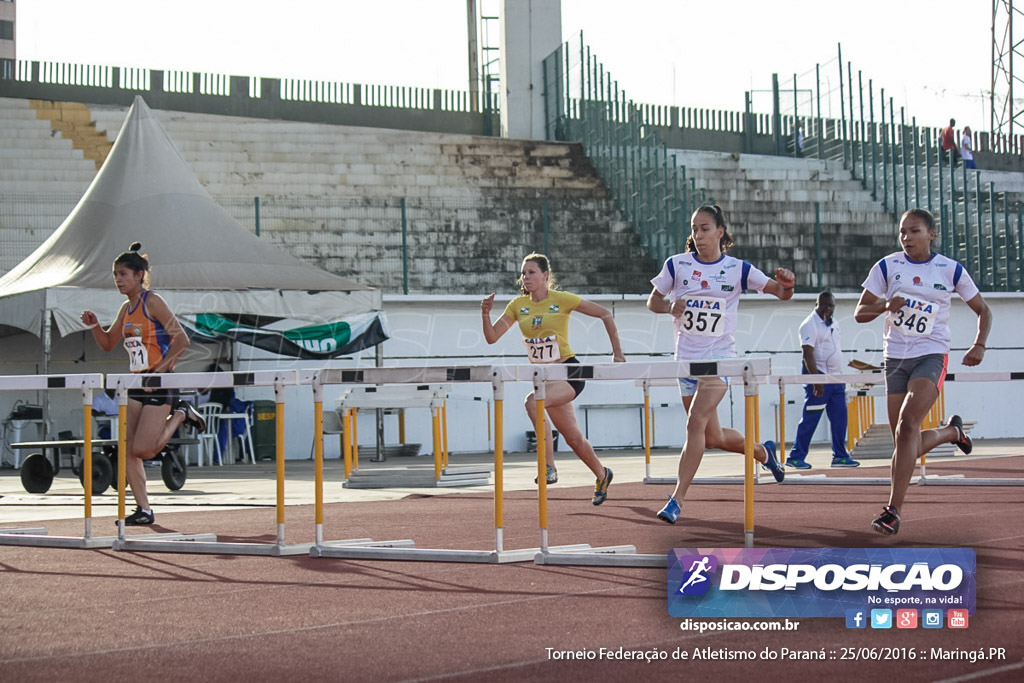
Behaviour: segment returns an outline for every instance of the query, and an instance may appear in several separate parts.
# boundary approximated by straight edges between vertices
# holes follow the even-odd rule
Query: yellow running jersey
[[[546,298],[535,303],[529,295],[518,296],[507,305],[504,314],[518,322],[528,351],[528,356],[531,363],[548,363],[575,356],[568,342],[568,326],[570,313],[577,308],[582,299],[574,294],[556,290],[549,290]]]

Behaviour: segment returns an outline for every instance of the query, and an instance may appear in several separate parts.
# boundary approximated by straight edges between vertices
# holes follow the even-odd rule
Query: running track
[[[492,565],[141,553],[0,546],[0,681],[401,681],[414,680],[559,681],[716,680],[875,680],[1024,680],[1024,487],[913,487],[899,537],[890,540],[870,531],[867,525],[886,497],[885,488],[858,486],[765,486],[757,488],[757,545],[783,547],[963,546],[976,549],[978,560],[978,609],[967,630],[849,631],[840,619],[802,619],[798,632],[683,632],[666,613],[664,569],[538,566],[531,563]],[[642,553],[663,553],[676,546],[735,547],[742,537],[742,489],[738,486],[694,486],[677,525],[669,526],[653,518],[668,488],[614,483],[606,505],[590,506],[588,489],[549,488],[551,543],[635,544]],[[493,546],[490,497],[483,493],[410,497],[398,501],[334,504],[326,510],[325,538],[413,538],[419,547],[487,549]],[[939,661],[580,661],[550,660],[547,650],[646,649],[778,650],[833,651],[860,646],[974,649],[1005,646],[1008,658],[997,662]],[[167,514],[152,531],[216,532],[222,541],[274,542],[275,518],[272,509]],[[506,549],[537,545],[535,493],[519,491],[506,495]],[[1024,456],[932,464],[928,472],[956,471],[975,476],[1022,476]],[[287,543],[312,542],[313,513],[310,507],[290,507]],[[50,534],[81,534],[80,520],[46,523]],[[97,534],[106,533],[109,517],[93,521]]]

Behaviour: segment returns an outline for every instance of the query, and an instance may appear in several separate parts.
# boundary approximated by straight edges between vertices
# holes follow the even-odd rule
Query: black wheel
[[[118,456],[116,448],[107,446],[102,449],[103,456],[107,459],[111,466],[111,473],[110,486],[116,494],[117,491],[117,471],[118,463],[117,456]]]
[[[23,486],[28,493],[46,493],[51,486],[54,476],[54,470],[52,464],[43,453],[33,453],[26,457],[20,468],[20,475]]]
[[[93,453],[92,460],[92,491],[93,495],[101,495],[109,488],[113,480],[113,467],[109,459],[102,453]],[[84,488],[84,467],[80,467],[79,478]]]
[[[162,455],[161,472],[163,480],[168,489],[172,491],[180,490],[185,484],[187,477],[187,464],[183,455],[176,452],[171,452],[165,451]]]

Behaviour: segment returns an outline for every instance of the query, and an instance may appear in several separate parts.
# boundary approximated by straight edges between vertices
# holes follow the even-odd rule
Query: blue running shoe
[[[592,500],[593,505],[600,505],[606,500],[608,488],[613,478],[613,471],[605,466],[604,471],[604,476],[601,480],[596,480],[595,491]]]
[[[833,457],[831,464],[831,467],[844,467],[851,468],[858,467],[861,463],[847,456],[839,458]]]
[[[546,465],[546,484],[550,485],[554,484],[558,482],[558,477],[557,470],[551,465]],[[538,482],[538,478],[536,477],[534,481],[536,485]]]
[[[671,524],[675,524],[679,516],[681,511],[679,503],[674,498],[670,496],[667,504],[657,513],[657,517],[662,520]]]
[[[767,468],[772,474],[777,482],[781,483],[785,477],[785,472],[783,467],[779,463],[776,456],[776,446],[774,442],[769,440],[763,443],[767,457],[763,466]]]
[[[800,459],[790,459],[786,461],[785,465],[792,468],[805,470],[812,469],[812,465],[804,460]]]

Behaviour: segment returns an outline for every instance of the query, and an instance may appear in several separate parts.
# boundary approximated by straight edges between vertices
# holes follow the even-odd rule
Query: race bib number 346
[[[931,302],[907,298],[904,306],[896,311],[889,313],[889,321],[895,331],[905,336],[918,337],[926,337],[931,336],[934,326],[938,305]]]
[[[725,300],[713,297],[691,296],[685,298],[685,309],[681,318],[681,324],[685,334],[714,337],[721,337],[724,331]]]

